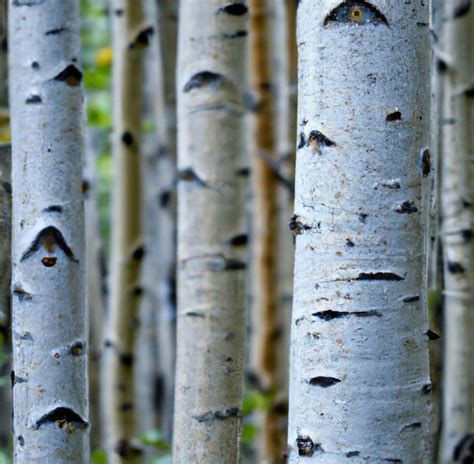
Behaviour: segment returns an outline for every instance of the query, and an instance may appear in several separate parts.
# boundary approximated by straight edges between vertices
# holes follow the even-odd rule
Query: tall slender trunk
[[[244,280],[246,243],[243,194],[244,181],[240,175],[243,159],[244,114],[243,89],[245,78],[245,46],[247,7],[244,3],[230,3],[222,0],[210,0],[205,4],[191,0],[182,0],[180,14],[178,85],[179,154],[178,159],[178,330],[176,392],[174,434],[174,463],[179,464],[194,462],[214,464],[239,463],[239,440],[241,421],[245,324]]]
[[[136,432],[134,381],[134,352],[140,302],[142,291],[140,284],[140,267],[145,251],[142,243],[140,154],[141,150],[143,56],[153,31],[145,24],[141,1],[129,0],[113,0],[112,7],[113,45],[114,54],[113,67],[113,148],[115,183],[113,193],[113,207],[112,216],[110,306],[105,336],[105,377],[103,398],[106,416],[109,422],[106,437],[108,454],[111,463],[132,463],[141,461],[141,450],[131,441]]]
[[[86,133],[86,139],[84,173],[85,207],[86,252],[87,286],[87,301],[90,320],[89,335],[89,385],[90,407],[91,439],[91,449],[98,449],[101,445],[101,422],[100,385],[100,361],[103,341],[104,305],[102,265],[101,265],[103,249],[100,233],[97,193],[96,159],[100,144],[99,136],[90,126]]]
[[[7,32],[8,28],[7,7],[7,0],[0,0],[0,107],[8,107],[8,95],[7,91],[8,83],[8,36]]]
[[[428,330],[426,304],[426,195],[431,171],[429,163],[430,81],[429,2],[346,2],[303,0],[298,7],[299,78],[298,107],[299,140],[296,171],[295,212],[290,226],[296,235],[295,272],[291,349],[289,432],[290,462],[346,463],[349,458],[371,462],[430,463],[430,391],[428,343],[433,334]],[[423,163],[418,160],[421,150]]]
[[[474,154],[474,138],[473,134],[474,114],[473,94],[474,90],[474,8],[471,3],[457,0],[445,0],[444,5],[444,21],[440,45],[444,56],[443,95],[443,122],[441,131],[442,147],[442,225],[445,271],[445,317],[444,321],[445,339],[442,449],[440,462],[472,462],[474,458],[474,341],[472,334],[474,327],[474,244],[472,237],[474,222],[474,169],[472,161]]]
[[[275,161],[275,149],[273,125],[273,109],[271,65],[270,30],[270,11],[271,3],[267,0],[249,0],[250,15],[250,54],[249,83],[252,96],[255,101],[250,118],[250,138],[251,176],[253,201],[251,221],[252,284],[250,309],[252,320],[252,334],[251,363],[262,387],[273,398],[277,389],[277,364],[278,350],[276,340],[278,336],[277,297],[276,243],[277,237],[277,220],[276,179],[272,165]],[[263,419],[261,441],[259,448],[261,459],[273,459],[280,453],[277,421],[272,410],[265,412]]]
[[[10,366],[10,304],[11,256],[11,181],[11,148],[9,144],[0,144],[0,257],[0,377],[7,377]],[[8,384],[0,388],[0,402],[2,406],[0,409],[0,449],[7,449],[10,442],[11,424],[11,392]]]
[[[82,196],[83,116],[84,93],[81,84],[79,26],[79,3],[73,0],[54,1],[50,0],[11,0],[9,13],[10,61],[10,93],[12,136],[13,222],[12,231],[12,274],[13,358],[14,454],[16,463],[78,463],[88,461],[87,336],[87,321],[85,305],[84,229]]]
[[[159,362],[161,374],[161,427],[167,438],[171,440],[173,421],[175,379],[176,346],[176,195],[175,190],[176,166],[176,66],[178,11],[179,0],[160,0],[158,4],[159,44],[161,55],[161,63],[160,72],[162,79],[163,101],[158,102],[160,110],[159,114],[158,125],[160,144],[160,154],[158,165],[159,176],[158,181],[160,212],[158,218],[160,232],[158,240],[159,260],[159,305],[157,325]]]
[[[296,128],[297,78],[296,22],[296,2],[292,0],[279,0],[276,5],[276,17],[277,25],[275,32],[275,53],[277,65],[276,74],[278,78],[277,86],[276,139],[279,172],[284,180],[279,183],[277,192],[278,210],[277,247],[278,251],[277,259],[278,285],[277,317],[278,337],[274,342],[277,346],[276,382],[278,387],[278,391],[273,404],[275,425],[278,426],[280,435],[278,449],[274,449],[274,459],[281,459],[286,448],[288,391],[289,371],[289,350],[293,285],[293,276],[294,254],[293,237],[288,225],[293,210],[294,196],[293,184],[294,180],[294,167],[296,146],[295,139]]]

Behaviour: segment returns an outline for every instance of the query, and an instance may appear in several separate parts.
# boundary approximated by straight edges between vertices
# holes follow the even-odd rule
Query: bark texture
[[[275,152],[274,121],[271,67],[271,14],[273,5],[267,0],[249,0],[250,15],[249,72],[249,83],[252,101],[251,112],[249,119],[250,162],[251,166],[251,184],[253,201],[251,221],[251,246],[252,266],[250,311],[252,320],[251,332],[252,336],[251,359],[252,367],[264,391],[273,398],[277,390],[277,368],[278,352],[276,340],[279,334],[277,311],[278,300],[276,258],[277,223],[276,178],[273,167],[276,159]],[[277,421],[271,409],[263,414],[261,427],[262,433],[259,445],[260,459],[272,459],[279,454],[279,442]]]
[[[89,383],[91,438],[91,450],[99,449],[102,443],[101,438],[101,425],[106,422],[101,419],[100,386],[100,364],[103,340],[103,326],[105,314],[104,309],[104,278],[102,266],[103,248],[100,233],[97,191],[96,158],[101,146],[101,135],[89,127],[86,133],[86,139],[83,188],[85,195],[86,268],[87,272],[87,301],[90,320],[89,335]]]
[[[141,144],[143,55],[148,46],[153,30],[145,23],[141,1],[125,0],[114,0],[112,7],[113,43],[114,54],[113,69],[113,148],[115,181],[112,203],[111,258],[110,309],[105,336],[105,363],[104,404],[109,426],[106,435],[108,455],[111,463],[133,463],[141,461],[141,452],[132,441],[136,431],[134,384],[134,352],[140,302],[142,291],[140,284],[140,266],[145,253],[142,241],[140,149]]]
[[[173,463],[182,464],[193,462],[216,464],[239,463],[239,443],[243,379],[245,321],[244,282],[246,242],[243,196],[244,180],[240,174],[243,160],[244,108],[243,95],[246,35],[247,6],[243,3],[232,4],[222,0],[214,0],[204,3],[193,0],[182,0],[180,8],[181,29],[179,38],[178,91],[179,148],[178,163],[178,339]]]
[[[160,210],[158,217],[159,230],[158,245],[159,264],[158,269],[158,301],[159,307],[157,325],[159,366],[161,372],[159,381],[161,393],[160,405],[161,415],[161,427],[167,438],[171,439],[173,419],[176,353],[176,189],[175,185],[176,177],[176,59],[177,46],[178,0],[160,0],[157,5],[158,11],[159,45],[161,60],[159,73],[162,77],[163,100],[158,101],[158,135],[160,143],[158,166],[159,177],[157,181]]]
[[[430,391],[428,343],[435,335],[427,330],[425,243],[427,212],[426,195],[431,171],[425,151],[429,143],[430,107],[430,71],[429,6],[427,2],[374,1],[370,3],[329,0],[301,0],[298,9],[299,77],[298,104],[299,143],[297,152],[295,210],[290,226],[296,235],[296,254],[290,367],[289,458],[290,463],[397,462],[430,463]]]
[[[294,254],[293,235],[289,229],[288,224],[293,211],[294,195],[294,170],[296,145],[297,75],[296,24],[296,2],[292,0],[279,0],[276,4],[275,48],[274,53],[276,62],[277,90],[276,95],[278,106],[276,110],[276,143],[278,158],[278,172],[281,176],[277,191],[278,211],[277,248],[278,295],[277,308],[277,337],[273,343],[277,343],[277,350],[276,380],[278,388],[273,404],[274,421],[279,430],[279,446],[273,450],[274,459],[281,460],[286,447],[288,396],[289,364],[289,350],[291,319],[291,311],[293,288],[293,276]]]
[[[82,463],[88,461],[87,340],[87,320],[85,306],[84,229],[82,191],[83,119],[84,98],[81,83],[79,25],[79,3],[72,0],[11,0],[9,13],[11,117],[12,135],[12,177],[15,194],[13,200],[12,264],[13,361],[14,451],[15,463]]]
[[[472,335],[474,327],[474,242],[472,237],[474,222],[474,169],[472,161],[474,154],[473,126],[474,122],[474,4],[455,0],[448,0],[444,2],[444,20],[440,43],[441,55],[444,61],[443,88],[443,123],[441,127],[442,153],[442,226],[445,273],[445,316],[444,320],[445,336],[442,450],[441,459],[442,463],[474,461],[474,339]]]
[[[9,372],[10,362],[10,308],[11,294],[10,290],[11,270],[11,201],[12,194],[11,185],[11,148],[9,144],[0,144],[0,260],[0,377],[7,377]],[[0,412],[0,449],[6,449],[10,443],[11,423],[11,391],[8,384],[0,388],[0,401],[2,405]]]

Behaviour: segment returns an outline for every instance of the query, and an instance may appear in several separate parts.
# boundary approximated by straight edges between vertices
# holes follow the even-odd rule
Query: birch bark
[[[10,313],[11,294],[10,290],[11,270],[11,192],[11,149],[10,144],[0,144],[0,264],[0,375],[2,377],[7,377],[10,365],[10,338],[11,334],[10,325]],[[10,441],[11,421],[11,397],[9,385],[0,388],[0,399],[2,406],[0,410],[0,449],[7,449]]]
[[[159,364],[161,371],[161,383],[163,387],[161,406],[162,428],[167,438],[171,439],[172,432],[174,400],[176,349],[176,192],[174,183],[176,178],[176,58],[177,47],[178,9],[179,2],[175,0],[159,0],[157,7],[158,11],[159,47],[161,55],[161,66],[159,72],[162,76],[162,83],[163,101],[157,102],[160,109],[158,125],[160,144],[158,167],[159,177],[158,182],[160,211],[158,217],[160,232],[158,240],[159,260],[159,278],[158,285],[159,311],[157,324]]]
[[[113,149],[115,182],[112,201],[113,205],[112,217],[110,307],[105,336],[105,364],[104,403],[106,416],[109,422],[106,438],[108,454],[111,463],[133,463],[142,461],[141,451],[132,440],[136,432],[134,381],[134,352],[140,302],[142,291],[140,284],[140,267],[145,251],[142,243],[140,154],[141,150],[143,57],[153,31],[145,22],[141,1],[127,0],[113,0],[112,7],[113,45],[114,52],[113,71]]]
[[[244,181],[240,174],[243,160],[245,59],[247,6],[242,2],[232,3],[222,0],[214,0],[204,3],[194,0],[182,0],[180,8],[180,22],[178,77],[178,245],[178,333],[174,444],[174,463],[179,464],[193,462],[216,464],[230,464],[239,462],[239,442],[243,380],[245,320],[244,273],[245,266]]]
[[[87,321],[85,305],[84,232],[82,191],[83,121],[83,102],[82,75],[78,62],[80,57],[79,22],[79,3],[72,0],[11,0],[9,13],[10,61],[9,73],[12,138],[12,177],[14,186],[12,240],[12,271],[13,361],[14,463],[82,463],[88,461],[87,338]]]
[[[445,308],[444,328],[445,333],[442,448],[441,459],[442,463],[459,462],[471,462],[474,458],[474,372],[473,368],[474,342],[472,335],[474,328],[474,242],[472,236],[474,221],[474,169],[472,161],[474,154],[474,139],[472,132],[474,121],[474,57],[472,52],[474,45],[474,6],[469,2],[446,0],[444,4],[444,21],[440,44],[445,60],[445,69],[443,77],[443,122],[441,131],[442,149],[442,229],[444,250]]]
[[[419,163],[419,153],[429,145],[430,105],[430,69],[429,6],[427,2],[406,2],[377,0],[372,2],[341,2],[337,0],[301,0],[298,9],[299,77],[298,106],[299,144],[297,154],[295,208],[291,226],[296,235],[296,253],[290,370],[289,462],[341,463],[346,462],[430,462],[430,391],[428,348],[429,338],[426,303],[426,195],[430,173],[425,152],[423,167]]]

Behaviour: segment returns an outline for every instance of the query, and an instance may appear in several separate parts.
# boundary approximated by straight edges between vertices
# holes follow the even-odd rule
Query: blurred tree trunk
[[[97,193],[96,158],[100,144],[93,128],[88,127],[86,134],[86,141],[83,188],[85,195],[85,203],[86,258],[87,280],[87,300],[90,324],[89,331],[89,390],[90,400],[91,446],[93,450],[101,448],[101,425],[104,421],[101,418],[100,389],[100,363],[103,339],[104,305],[102,262],[103,251],[100,233]]]
[[[441,459],[442,463],[457,462],[474,462],[474,337],[474,242],[473,238],[474,216],[474,169],[473,165],[474,147],[473,127],[474,123],[474,54],[474,9],[470,2],[455,0],[445,0],[444,5],[444,21],[440,44],[444,64],[443,83],[443,122],[441,131],[442,147],[442,226],[445,272],[445,316],[444,320],[445,338],[442,448]]]
[[[37,1],[11,0],[9,13],[10,87],[11,101],[13,205],[12,250],[13,274],[12,278],[13,354],[14,451],[16,464],[87,462],[89,458],[87,374],[87,322],[85,302],[84,224],[82,198],[83,118],[84,93],[81,85],[82,75],[78,63],[80,55],[79,16],[79,3],[73,0],[53,1]]]
[[[294,196],[293,184],[294,180],[294,175],[297,91],[296,9],[296,2],[292,0],[278,0],[276,7],[276,20],[274,50],[276,65],[275,73],[277,77],[276,139],[278,158],[278,170],[285,182],[280,182],[277,189],[278,212],[277,244],[278,254],[277,270],[278,274],[277,330],[278,338],[273,342],[277,344],[276,384],[278,388],[277,394],[273,403],[275,425],[278,425],[280,434],[278,447],[273,454],[275,460],[281,459],[286,449],[289,366],[289,349],[291,318],[291,309],[293,289],[293,267],[294,255],[293,236],[288,225],[293,210]]]
[[[443,23],[443,9],[442,0],[432,0],[431,26],[432,30],[432,73],[431,146],[432,163],[434,167],[431,186],[432,194],[430,216],[430,230],[431,240],[428,244],[428,292],[429,326],[438,334],[443,335],[443,296],[444,280],[442,240],[441,231],[441,159],[442,155],[440,131],[443,116],[442,111],[443,90],[441,66],[438,58],[439,38]],[[443,349],[442,343],[432,343],[430,347],[430,367],[432,384],[433,424],[433,462],[438,462],[438,457],[441,422],[442,391]]]
[[[0,144],[0,261],[0,377],[4,378],[8,378],[10,367],[10,357],[11,353],[10,348],[11,339],[10,320],[10,307],[11,251],[11,164],[11,150],[9,144]],[[10,386],[7,382],[6,385],[0,388],[0,403],[2,406],[0,409],[0,449],[7,449],[10,442],[11,426],[11,391]]]
[[[276,258],[277,222],[276,182],[274,170],[275,160],[275,140],[273,126],[273,86],[271,68],[271,24],[270,3],[266,0],[249,0],[250,16],[250,55],[249,82],[253,105],[249,121],[250,133],[249,137],[250,147],[252,194],[253,200],[251,223],[251,249],[252,263],[250,312],[252,320],[251,364],[260,386],[273,401],[277,390],[278,334],[279,336],[277,301],[278,300]],[[278,421],[271,407],[262,418],[262,433],[258,448],[260,459],[275,460],[280,455]]]
[[[431,413],[428,343],[435,336],[428,330],[426,304],[426,241],[430,166],[428,153],[430,118],[430,55],[428,2],[379,2],[381,10],[366,4],[303,0],[298,7],[299,78],[298,105],[299,143],[297,152],[295,210],[291,226],[296,235],[295,274],[290,367],[289,462],[345,463],[351,458],[373,462],[431,463]],[[424,163],[420,166],[418,156],[421,150]]]
[[[112,202],[110,307],[105,336],[105,379],[103,387],[103,398],[108,427],[106,438],[108,454],[111,463],[133,463],[142,461],[141,451],[132,440],[136,432],[136,410],[134,390],[134,352],[142,288],[140,284],[140,268],[144,253],[141,210],[141,150],[142,116],[143,59],[153,31],[145,22],[141,1],[123,0],[114,0],[112,4],[113,60],[113,149],[115,183]]]
[[[244,181],[240,175],[243,160],[245,59],[247,7],[242,3],[231,4],[222,0],[210,0],[204,4],[193,0],[182,0],[180,12],[181,25],[179,40],[178,89],[179,150],[178,159],[178,331],[176,392],[174,434],[174,463],[179,464],[195,463],[228,464],[239,462],[239,440],[242,416],[243,368],[245,348],[245,272],[246,240],[244,216]]]
[[[159,230],[158,243],[158,292],[159,304],[157,325],[158,349],[160,376],[157,393],[160,395],[161,427],[167,439],[171,439],[173,423],[174,395],[175,381],[176,341],[176,196],[175,192],[176,170],[176,56],[177,40],[178,12],[179,1],[175,0],[159,0],[158,7],[159,48],[161,55],[160,69],[156,71],[162,77],[161,90],[163,97],[159,93],[157,125],[160,144],[157,170],[159,174],[157,182],[160,209],[158,217]]]
[[[8,102],[7,81],[8,77],[7,30],[7,0],[0,0],[0,145],[0,201],[0,322],[0,377],[7,378],[10,371],[10,357],[11,353],[10,344],[10,303],[11,245],[11,155],[10,146],[2,144],[7,137],[9,131],[8,124]],[[10,386],[7,382],[4,386],[0,386],[0,434],[0,449],[6,449],[9,443],[11,428],[11,391]]]
[[[146,252],[141,271],[142,275],[143,296],[140,307],[139,330],[136,345],[135,394],[138,423],[137,432],[142,435],[161,425],[158,416],[161,406],[162,396],[157,379],[161,371],[159,351],[158,350],[159,336],[157,332],[156,321],[159,314],[159,295],[160,251],[158,247],[160,232],[159,216],[161,208],[159,202],[159,186],[160,136],[163,131],[160,127],[164,124],[160,111],[163,100],[161,66],[161,52],[158,38],[150,41],[150,47],[144,63],[144,126],[148,129],[143,133],[142,164],[142,194],[143,198],[142,213],[143,234]],[[147,0],[144,4],[145,16],[153,21],[157,38],[160,34],[157,22],[157,9],[156,0]]]

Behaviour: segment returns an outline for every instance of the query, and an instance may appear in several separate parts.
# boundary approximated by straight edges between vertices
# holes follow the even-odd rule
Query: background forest
[[[474,11],[471,0],[80,0],[0,0],[0,464],[47,463],[133,464],[242,463],[474,463],[474,188]]]

